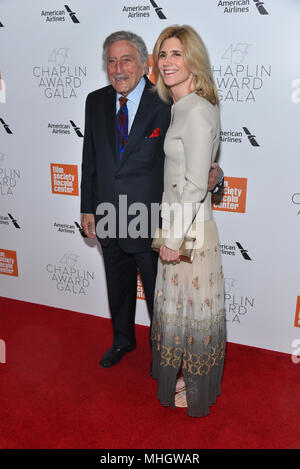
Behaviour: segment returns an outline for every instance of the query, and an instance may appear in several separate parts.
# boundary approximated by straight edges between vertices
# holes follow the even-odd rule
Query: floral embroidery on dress
[[[198,290],[200,287],[200,285],[198,277],[194,277],[196,278],[193,278],[192,283],[193,287]]]
[[[166,278],[166,268],[164,268],[162,274],[163,280],[167,279]]]
[[[171,281],[174,286],[178,286],[178,274],[174,274],[172,277]]]
[[[211,273],[210,272],[209,278],[209,282],[210,286],[212,286],[214,282],[213,281],[212,276],[213,278],[213,274]]]
[[[211,336],[209,335],[205,335],[204,338],[204,345],[207,347],[211,342]]]
[[[181,340],[179,336],[174,336],[174,342],[176,345],[180,345],[181,344]]]
[[[207,297],[204,301],[204,303],[208,306],[210,306],[210,301]]]
[[[190,334],[189,334],[186,339],[188,344],[189,345],[193,345],[195,342],[194,337]]]

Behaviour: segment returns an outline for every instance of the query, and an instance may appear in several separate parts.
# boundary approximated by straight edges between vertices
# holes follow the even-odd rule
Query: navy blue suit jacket
[[[148,233],[146,238],[119,237],[117,224],[117,236],[120,247],[128,252],[141,252],[150,249],[151,243],[150,203],[160,203],[162,198],[164,161],[163,142],[170,120],[170,106],[160,100],[156,92],[154,92],[152,83],[145,77],[146,83],[135,118],[132,125],[126,147],[121,161],[119,161],[117,149],[116,114],[116,92],[111,85],[104,87],[89,94],[86,101],[85,130],[83,150],[81,190],[81,213],[95,213],[99,204],[104,203],[110,203],[115,207],[117,219],[119,219],[119,195],[126,195],[128,206],[133,203],[140,202],[144,203],[148,210],[149,215],[148,224]],[[159,129],[159,137],[148,138],[155,129]],[[109,242],[109,238],[104,238],[99,240],[104,247]],[[127,224],[136,216],[127,216]],[[102,218],[96,215],[96,223]]]

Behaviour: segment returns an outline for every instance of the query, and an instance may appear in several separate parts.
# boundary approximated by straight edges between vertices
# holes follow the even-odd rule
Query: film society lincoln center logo
[[[220,201],[218,196],[213,197],[212,206],[214,210],[234,212],[241,213],[245,213],[246,209],[247,182],[247,178],[225,177],[224,182],[223,196]]]
[[[79,195],[78,182],[78,170],[77,165],[61,164],[52,163],[50,166],[51,168],[51,172],[52,194],[59,194],[77,196]]]
[[[141,276],[140,271],[138,271],[137,282],[137,299],[144,300],[146,300],[145,294],[144,290]]]
[[[18,277],[18,272],[17,255],[16,251],[8,250],[4,249],[0,249],[0,274],[1,274]]]
[[[295,327],[299,327],[300,329],[300,296],[297,297],[296,310],[295,321],[294,325]]]

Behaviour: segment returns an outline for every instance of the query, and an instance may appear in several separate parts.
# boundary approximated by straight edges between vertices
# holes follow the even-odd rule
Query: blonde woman
[[[190,26],[169,26],[160,35],[154,47],[153,55],[157,77],[157,90],[162,100],[173,101],[170,126],[167,132],[164,145],[165,157],[163,207],[162,211],[163,227],[168,234],[161,249],[156,283],[154,315],[152,327],[152,376],[158,380],[158,398],[163,406],[187,407],[188,415],[196,417],[205,416],[221,391],[221,383],[226,342],[224,296],[224,285],[217,227],[213,218],[211,204],[211,195],[207,187],[209,170],[218,150],[220,129],[217,91],[214,82],[206,49],[199,35]],[[192,263],[180,262],[179,249],[185,237],[191,234],[196,238],[196,253]],[[182,370],[183,376],[177,379]]]

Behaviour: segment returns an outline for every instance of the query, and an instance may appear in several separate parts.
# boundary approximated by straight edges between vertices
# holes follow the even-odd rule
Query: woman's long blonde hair
[[[195,79],[195,92],[206,99],[214,105],[219,102],[217,89],[215,85],[208,54],[205,46],[201,38],[193,28],[187,25],[180,26],[176,25],[165,28],[156,41],[153,51],[153,59],[157,78],[156,89],[162,100],[169,102],[172,96],[170,88],[165,85],[158,68],[159,53],[163,43],[166,39],[174,37],[179,39],[183,46],[183,59],[186,66],[193,74]]]

